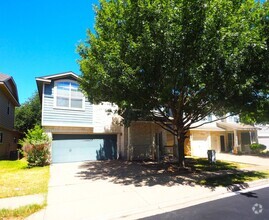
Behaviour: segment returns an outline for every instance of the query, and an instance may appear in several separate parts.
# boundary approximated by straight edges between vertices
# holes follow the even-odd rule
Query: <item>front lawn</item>
[[[32,214],[40,210],[46,206],[45,202],[44,204],[40,205],[38,204],[34,204],[20,207],[16,209],[0,209],[0,219],[7,220],[22,220],[26,217],[27,217]]]
[[[0,161],[0,198],[28,195],[34,194],[47,193],[48,188],[49,174],[49,166],[41,167],[37,167],[29,169],[27,166],[27,161],[23,159],[15,161]]]
[[[256,171],[254,170],[248,170],[248,168],[252,167],[252,169],[255,165],[239,163],[223,161],[219,160],[214,164],[210,164],[207,159],[201,158],[189,158],[187,159],[189,167],[192,167],[192,170],[199,173],[204,174],[204,176],[201,175],[202,178],[197,180],[197,184],[205,185],[211,187],[215,187],[220,186],[227,187],[234,184],[241,184],[255,180],[269,178],[269,170]]]
[[[240,171],[242,172],[233,173],[224,175],[216,176],[209,177],[198,181],[199,184],[208,186],[215,187],[220,186],[227,187],[234,184],[244,184],[244,183],[256,180],[261,179],[269,178],[269,171]]]

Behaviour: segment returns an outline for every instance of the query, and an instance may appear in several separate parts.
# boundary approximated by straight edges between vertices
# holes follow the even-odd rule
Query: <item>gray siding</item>
[[[13,129],[14,127],[14,116],[15,108],[13,104],[7,98],[0,89],[0,127],[3,127],[9,129]],[[8,115],[7,109],[9,104],[9,113]]]
[[[3,141],[4,142],[0,143],[0,159],[5,159],[9,158],[10,152],[11,151],[16,151],[17,149],[17,141],[20,137],[18,133],[11,131],[9,131],[0,127],[0,132],[3,133]]]
[[[78,110],[64,109],[54,108],[54,95],[53,97],[54,91],[54,82],[50,83],[52,84],[46,85],[45,84],[43,101],[42,106],[43,104],[42,118],[42,125],[59,126],[72,126],[92,127],[93,121],[93,117],[92,104],[90,104],[85,98],[85,110]]]

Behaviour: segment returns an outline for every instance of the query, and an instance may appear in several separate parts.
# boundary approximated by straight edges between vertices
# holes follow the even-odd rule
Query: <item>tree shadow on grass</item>
[[[260,172],[249,171],[249,172],[238,170],[233,163],[218,162],[214,165],[209,164],[206,159],[198,159],[188,158],[186,161],[187,167],[186,169],[178,168],[177,163],[167,162],[163,163],[149,162],[132,162],[115,160],[107,161],[100,161],[84,162],[79,168],[82,170],[77,173],[77,177],[88,180],[107,180],[116,184],[129,185],[133,185],[137,187],[161,185],[165,186],[186,185],[191,186],[200,185],[204,187],[209,188],[213,191],[216,187],[221,186],[227,187],[227,190],[234,191],[249,187],[245,181],[249,181],[249,177],[265,178],[264,174]]]
[[[254,179],[259,179],[268,178],[268,175],[265,173],[257,171],[236,171],[238,172],[231,173],[227,175],[222,175],[218,177],[214,176],[206,178],[205,179],[200,181],[200,185],[201,184],[213,187],[221,186],[226,187],[230,191],[239,191],[237,190],[248,188],[248,184],[246,182],[250,181]]]

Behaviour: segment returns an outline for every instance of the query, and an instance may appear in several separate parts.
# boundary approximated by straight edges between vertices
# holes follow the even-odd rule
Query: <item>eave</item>
[[[11,92],[4,82],[0,82],[0,88],[3,92],[15,106],[19,107],[20,105],[18,101]]]

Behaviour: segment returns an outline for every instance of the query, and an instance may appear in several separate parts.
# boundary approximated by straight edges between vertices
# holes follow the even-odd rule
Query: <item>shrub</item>
[[[254,153],[262,153],[260,152],[266,149],[266,146],[262,144],[254,143],[255,144],[251,144],[250,147],[251,151]]]
[[[48,136],[39,125],[36,125],[33,129],[29,129],[25,134],[25,138],[24,138],[18,142],[22,145],[22,147],[23,153],[26,158],[28,162],[28,167],[43,166],[48,165],[50,162],[50,153],[49,148],[51,141],[49,137]]]

